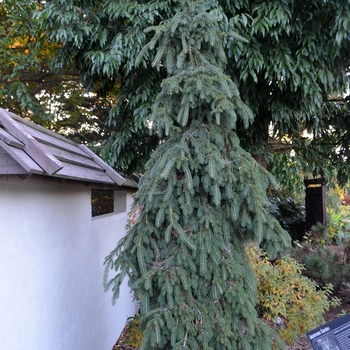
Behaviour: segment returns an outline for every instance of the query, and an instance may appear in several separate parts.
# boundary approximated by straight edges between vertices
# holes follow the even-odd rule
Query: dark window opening
[[[92,217],[93,217],[111,213],[115,212],[114,211],[114,191],[108,190],[100,190],[92,189],[91,193],[91,197]]]

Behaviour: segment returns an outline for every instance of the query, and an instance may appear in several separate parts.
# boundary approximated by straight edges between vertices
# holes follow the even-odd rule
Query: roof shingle
[[[133,181],[125,178],[119,174],[88,148],[84,145],[80,145],[38,125],[17,116],[12,113],[0,108],[0,175],[13,175],[36,174],[81,181],[131,187],[135,188],[138,185]]]

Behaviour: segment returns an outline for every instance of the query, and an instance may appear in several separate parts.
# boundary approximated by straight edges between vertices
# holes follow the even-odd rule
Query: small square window
[[[92,217],[94,217],[106,214],[113,213],[114,211],[114,191],[108,190],[102,190],[92,189],[91,194],[91,199]]]

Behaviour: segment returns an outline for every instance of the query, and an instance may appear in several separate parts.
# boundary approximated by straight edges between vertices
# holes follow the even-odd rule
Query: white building
[[[135,314],[136,306],[126,282],[115,306],[111,305],[111,293],[105,293],[102,284],[104,259],[124,234],[128,209],[132,203],[131,195],[136,187],[135,183],[122,177],[106,164],[86,147],[75,143],[10,113],[0,108],[0,350],[111,350],[122,330],[127,318]],[[93,189],[114,191],[114,205],[108,214],[92,217],[91,194]]]

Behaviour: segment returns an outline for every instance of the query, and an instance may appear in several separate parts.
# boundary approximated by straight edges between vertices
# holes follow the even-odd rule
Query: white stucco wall
[[[0,350],[62,350],[111,350],[119,336],[127,318],[135,313],[136,307],[128,288],[125,283],[120,298],[115,306],[111,306],[111,293],[104,293],[102,285],[103,265],[104,258],[115,246],[120,237],[125,233],[126,213],[103,216],[95,219],[91,219],[90,189],[86,187],[56,186],[17,182],[0,181]]]

